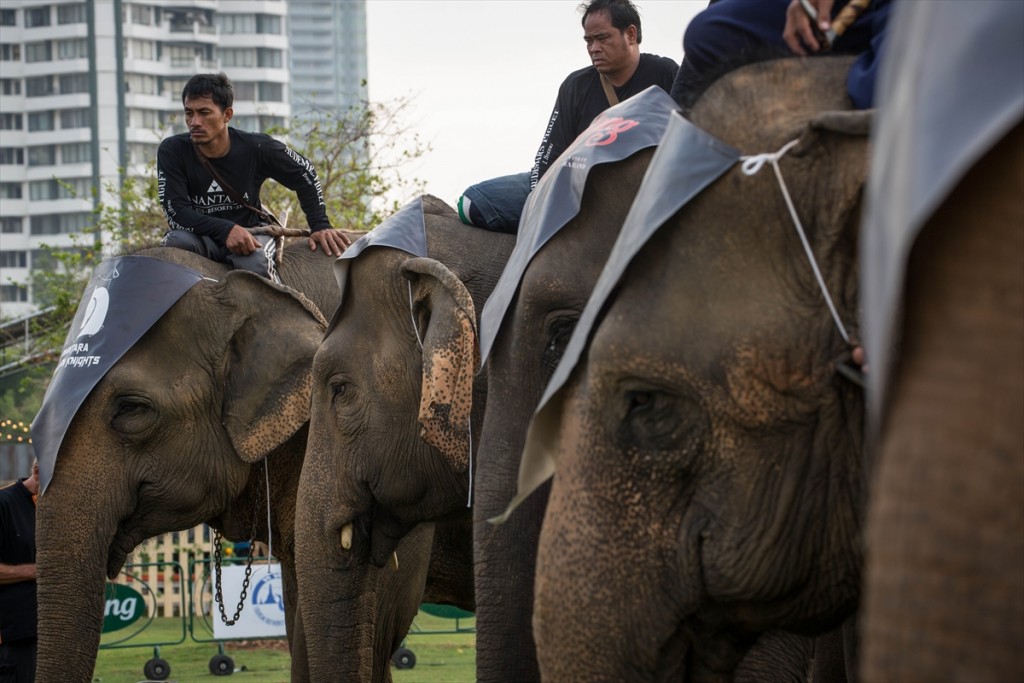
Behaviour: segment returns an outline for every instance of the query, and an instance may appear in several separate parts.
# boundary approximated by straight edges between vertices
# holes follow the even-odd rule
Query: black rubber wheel
[[[234,662],[232,658],[224,654],[219,653],[212,657],[209,663],[209,671],[215,676],[225,676],[232,675],[234,671]]]
[[[397,669],[411,669],[415,667],[416,657],[412,650],[401,646],[392,656],[392,662]]]
[[[168,662],[160,658],[155,657],[146,662],[144,669],[144,673],[147,679],[159,681],[167,680],[170,674],[171,668]]]

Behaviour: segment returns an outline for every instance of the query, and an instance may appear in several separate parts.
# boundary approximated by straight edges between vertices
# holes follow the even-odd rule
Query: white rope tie
[[[409,298],[410,312],[410,317],[413,329],[417,339],[419,347],[422,351],[423,347],[423,341],[418,328],[415,317],[414,312],[413,295],[411,285],[411,281],[407,281]]]
[[[791,217],[815,276],[820,290],[824,297],[839,333],[847,344],[851,344],[848,333],[839,316],[810,246],[803,227],[795,208],[780,170],[779,161],[788,151],[798,143],[800,139],[793,139],[776,152],[740,157],[742,161],[741,169],[745,175],[750,176],[757,174],[766,162],[771,164],[773,168]]]
[[[471,417],[468,423],[469,431],[469,448],[468,461],[469,483],[469,490],[467,503],[467,507],[471,507],[472,503],[473,480],[472,443],[472,436]],[[413,309],[413,297],[411,285],[411,281],[407,281],[408,287],[410,310],[410,317],[412,324],[421,352],[423,348],[423,341],[417,325]]]

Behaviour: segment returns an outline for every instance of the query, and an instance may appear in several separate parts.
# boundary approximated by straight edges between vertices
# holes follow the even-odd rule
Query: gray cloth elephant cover
[[[348,267],[351,261],[368,248],[378,246],[394,248],[417,257],[427,257],[426,223],[424,215],[428,208],[427,203],[441,201],[429,195],[423,195],[414,199],[347,248],[336,261],[334,269],[339,288],[339,304],[325,332],[325,336],[330,333],[337,323],[340,313],[348,279]]]
[[[657,146],[678,106],[660,87],[652,86],[608,109],[593,122],[556,161],[528,197],[519,229],[516,246],[496,286],[481,312],[480,332],[481,364],[482,368],[530,261],[550,239],[579,213],[588,172],[596,165],[624,160],[641,149]]]
[[[64,343],[59,361],[38,413],[31,426],[33,448],[39,463],[40,492],[44,492],[52,477],[58,452],[67,429],[87,396],[106,373],[189,289],[205,277],[202,273],[183,266],[143,256],[124,256],[101,262],[96,268],[82,298]]]
[[[532,436],[545,407],[566,382],[578,362],[599,312],[633,258],[665,222],[687,203],[731,168],[742,158],[740,152],[697,127],[674,111],[667,129],[650,164],[610,255],[569,341],[566,350],[549,383],[532,421],[520,470],[518,492],[506,511],[493,521],[502,522],[517,505],[554,473],[554,459],[538,448]]]
[[[907,259],[921,227],[968,170],[1024,117],[1024,1],[987,0],[967,2],[897,2],[876,98],[879,107],[871,142],[875,153],[869,175],[861,252],[865,345],[871,369],[868,397],[869,421],[878,426],[886,394]]]

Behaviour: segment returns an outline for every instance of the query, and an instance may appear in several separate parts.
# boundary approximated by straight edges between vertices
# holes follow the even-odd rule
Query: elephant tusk
[[[392,558],[392,564],[395,571],[399,570],[399,563],[397,555],[397,551],[393,551]]]
[[[340,534],[341,547],[346,550],[350,550],[352,546],[353,526],[351,522],[349,522],[342,527]]]

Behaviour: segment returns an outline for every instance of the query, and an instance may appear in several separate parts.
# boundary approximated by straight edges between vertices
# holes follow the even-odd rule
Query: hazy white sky
[[[426,191],[454,205],[464,188],[491,177],[530,170],[561,81],[572,71],[588,65],[577,0],[367,0],[369,99],[379,102],[405,96],[414,99],[404,123],[433,147],[419,162],[407,165],[405,172],[426,181]],[[642,33],[641,51],[670,57],[678,63],[682,58],[681,36],[691,17],[707,5],[706,0],[634,0],[641,14]]]

